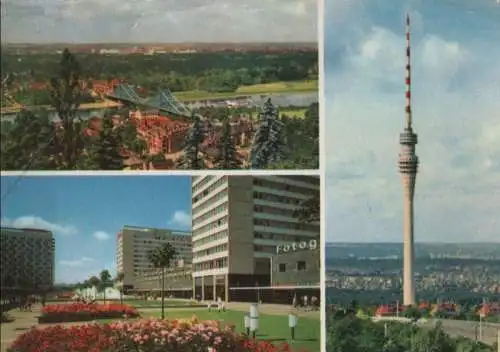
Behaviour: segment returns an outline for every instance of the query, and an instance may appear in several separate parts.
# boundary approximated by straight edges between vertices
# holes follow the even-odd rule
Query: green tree
[[[106,302],[106,289],[111,286],[112,282],[111,281],[111,275],[107,269],[105,269],[100,272],[100,278],[98,288],[99,291],[103,293],[103,299],[104,305]]]
[[[253,138],[251,152],[251,168],[256,169],[263,169],[268,168],[274,164],[277,164],[283,161],[285,157],[286,141],[285,143],[284,125],[279,119],[279,114],[277,109],[272,103],[271,99],[269,98],[264,105],[260,115],[259,113],[258,127]]]
[[[100,279],[96,276],[91,276],[87,281],[88,287],[90,288],[94,288],[94,286],[96,290],[98,290],[100,285]]]
[[[133,120],[128,117],[129,113],[126,111],[119,115],[124,116],[122,123],[118,128],[120,135],[121,140],[124,148],[129,154],[131,158],[137,159],[141,163],[143,168],[148,169],[151,158],[146,142],[138,133],[137,128]]]
[[[170,242],[165,244],[156,248],[152,250],[148,253],[148,259],[154,269],[155,268],[161,272],[161,319],[165,318],[164,304],[165,305],[164,299],[165,293],[165,280],[166,270],[171,267],[171,263],[177,255],[177,252]]]
[[[296,210],[295,215],[300,221],[307,223],[316,222],[320,221],[321,216],[320,207],[320,195],[318,191],[313,196],[305,200],[300,203],[300,207]]]
[[[183,150],[183,154],[181,158],[177,161],[177,167],[180,169],[194,170],[198,170],[205,169],[206,165],[205,166],[204,156],[201,151],[201,147],[206,135],[205,134],[204,127],[203,123],[198,115],[193,115],[193,124],[188,132],[184,143]]]
[[[46,112],[42,111],[35,115],[32,111],[22,110],[13,122],[7,121],[1,121],[1,156],[0,161],[2,170],[26,170],[30,169],[39,170],[46,169],[54,166],[52,155],[54,151],[55,128]]]
[[[309,106],[305,113],[304,123],[305,125],[305,139],[302,143],[308,144],[312,147],[312,151],[310,159],[303,166],[304,169],[315,169],[319,168],[320,149],[319,142],[319,103],[314,103]]]
[[[98,136],[90,139],[92,144],[87,149],[89,162],[93,167],[93,169],[102,170],[123,170],[124,166],[124,158],[121,153],[122,147],[122,141],[120,131],[115,126],[111,117],[109,116],[105,116],[102,122],[102,126]]]
[[[403,315],[405,317],[416,321],[422,317],[422,312],[416,307],[408,307],[404,310]]]
[[[230,122],[227,117],[224,121],[222,134],[217,147],[217,155],[214,161],[214,167],[217,169],[228,170],[237,169],[241,169],[242,163],[237,153],[235,144],[231,134],[231,126]]]
[[[116,284],[120,293],[120,304],[123,304],[123,283],[125,275],[124,272],[118,272],[114,280],[114,281]]]
[[[80,76],[81,70],[80,65],[73,54],[68,49],[64,49],[60,63],[58,74],[50,80],[50,104],[54,109],[59,117],[61,126],[56,138],[58,151],[54,157],[56,161],[57,169],[70,170],[77,169],[79,160],[85,148],[84,139],[82,131],[82,120],[77,121],[77,110],[80,105],[82,97],[82,92],[80,82]]]

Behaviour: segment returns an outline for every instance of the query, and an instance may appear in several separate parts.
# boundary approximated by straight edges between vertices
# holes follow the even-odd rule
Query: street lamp
[[[251,304],[250,309],[250,317],[249,315],[250,321],[250,330],[252,333],[252,337],[255,338],[259,323],[259,316],[258,305],[256,304]]]
[[[291,336],[291,340],[294,341],[295,339],[295,329],[297,325],[298,317],[294,314],[289,314],[288,319],[288,323],[290,330]]]
[[[244,326],[246,333],[247,336],[251,335],[250,334],[250,318],[249,313],[246,313],[244,317]]]

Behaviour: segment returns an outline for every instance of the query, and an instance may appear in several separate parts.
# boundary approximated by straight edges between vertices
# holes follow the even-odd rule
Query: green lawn
[[[296,329],[296,341],[293,342],[289,341],[290,335],[288,325],[288,316],[284,315],[261,315],[259,321],[259,330],[257,334],[258,340],[267,340],[278,345],[284,342],[288,342],[296,351],[303,349],[309,352],[315,352],[320,351],[320,332],[321,328],[319,319],[303,318],[298,318],[298,325]],[[194,309],[190,310],[184,309],[177,309],[173,310],[166,310],[166,319],[189,319],[194,315],[201,320],[218,320],[225,324],[235,324],[237,332],[244,332],[244,315],[247,313],[240,311],[210,312],[206,309]],[[142,315],[143,319],[149,316],[160,317],[160,311],[155,312],[144,312]]]
[[[161,301],[154,301],[138,299],[127,299],[122,302],[125,304],[131,305],[137,308],[152,308],[161,307]],[[171,299],[165,299],[165,307],[172,306],[183,306],[188,307],[192,305],[198,305],[200,304],[194,301]]]
[[[301,119],[305,117],[305,114],[307,110],[306,108],[302,108],[298,109],[280,109],[279,112],[279,116],[286,115],[289,117],[293,117]],[[257,119],[259,114],[259,112],[254,112],[253,111],[252,116],[253,119]]]
[[[221,93],[198,90],[178,92],[173,93],[176,98],[182,101],[193,100],[199,100],[219,98],[229,98],[242,95],[248,95],[271,94],[271,93],[278,94],[280,93],[285,94],[290,93],[313,92],[318,91],[318,80],[307,80],[309,81],[278,82],[263,84],[259,84],[247,86],[243,86],[239,88],[234,92],[225,92]]]

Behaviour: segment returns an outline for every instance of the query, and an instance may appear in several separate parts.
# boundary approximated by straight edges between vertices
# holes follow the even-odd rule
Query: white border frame
[[[321,265],[320,276],[320,342],[321,352],[326,352],[326,338],[327,334],[326,313],[326,291],[325,287],[326,267],[325,265],[326,261],[326,183],[325,175],[326,165],[326,147],[325,130],[326,126],[325,93],[325,77],[324,54],[324,44],[325,0],[318,0],[317,28],[318,34],[318,69],[319,95],[318,99],[319,105],[319,137],[320,159],[319,167],[320,185],[320,254],[321,258],[320,261]]]
[[[295,175],[320,176],[320,254],[321,258],[320,283],[320,324],[321,328],[320,337],[321,352],[326,352],[326,318],[325,265],[326,223],[326,182],[325,178],[326,160],[325,148],[326,144],[325,136],[326,118],[324,89],[325,85],[324,64],[324,12],[325,0],[317,0],[318,70],[318,92],[319,114],[319,148],[320,152],[319,161],[319,169],[315,170],[202,170],[161,170],[139,171],[134,170],[126,171],[24,171],[2,171],[1,176],[33,177],[54,176],[95,176],[194,176],[215,175],[238,176],[264,176]]]

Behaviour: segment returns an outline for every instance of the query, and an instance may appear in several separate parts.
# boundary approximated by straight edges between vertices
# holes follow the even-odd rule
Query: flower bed
[[[48,305],[42,308],[42,315],[38,317],[38,321],[40,324],[47,323],[54,323],[88,321],[99,319],[108,319],[123,318],[124,316],[133,317],[138,317],[139,315],[136,309],[128,305],[114,304],[93,304],[73,303],[71,304]]]
[[[235,332],[232,326],[221,326],[219,322],[213,321],[198,322],[195,317],[191,320],[175,320],[171,321],[153,320],[120,321],[107,324],[90,324],[68,327],[56,326],[43,329],[33,329],[18,337],[8,351],[13,352],[58,352],[62,351],[83,352],[112,352],[125,351],[148,352],[158,351],[201,352],[290,352],[288,345],[275,346],[268,342],[251,340],[242,335]]]

